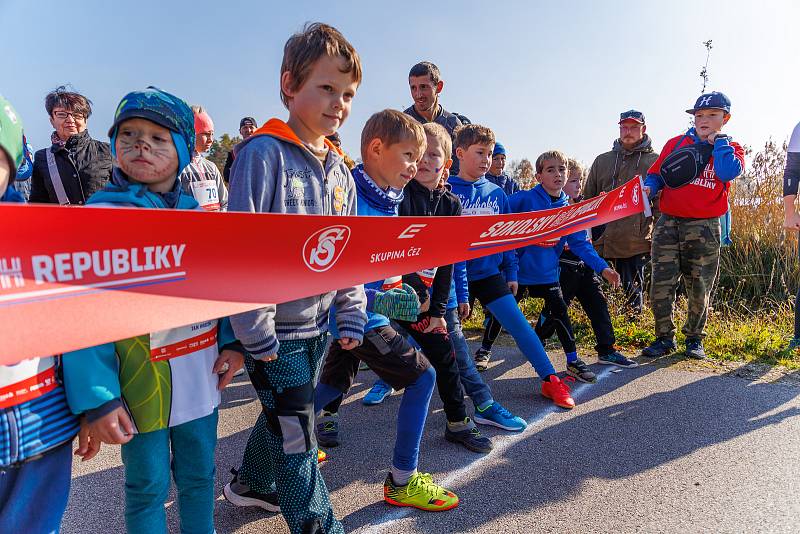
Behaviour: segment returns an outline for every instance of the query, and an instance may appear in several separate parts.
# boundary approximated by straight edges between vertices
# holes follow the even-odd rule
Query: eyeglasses
[[[60,120],[65,120],[69,117],[72,117],[75,122],[84,121],[86,117],[84,114],[76,112],[57,111],[53,113],[54,117]]]

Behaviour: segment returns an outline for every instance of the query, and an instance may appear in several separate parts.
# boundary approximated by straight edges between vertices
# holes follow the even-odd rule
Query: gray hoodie
[[[334,149],[330,149],[324,165],[303,145],[291,129],[279,119],[271,119],[238,147],[231,173],[228,211],[330,215],[356,215],[356,191],[353,179],[342,157]],[[366,301],[363,285],[359,285],[231,316],[231,322],[236,336],[256,359],[277,353],[280,340],[312,338],[328,331],[328,318],[331,305],[335,306],[337,327],[341,336],[361,340],[366,319]]]

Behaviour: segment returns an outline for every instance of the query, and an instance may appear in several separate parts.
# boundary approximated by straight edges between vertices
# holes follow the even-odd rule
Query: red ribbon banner
[[[35,356],[45,356],[255,309],[267,303],[280,303],[348,286],[513,249],[585,229],[649,209],[637,178],[603,196],[559,209],[507,215],[448,217],[350,217],[73,207],[0,204],[0,221],[7,230],[0,245],[0,364],[7,365]]]

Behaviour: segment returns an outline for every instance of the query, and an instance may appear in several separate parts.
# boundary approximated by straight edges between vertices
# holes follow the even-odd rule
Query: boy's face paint
[[[334,133],[340,128],[349,115],[353,99],[358,86],[350,72],[342,72],[345,66],[345,60],[341,57],[322,56],[314,64],[307,78],[301,87],[293,90],[289,86],[291,82],[291,75],[287,71],[283,74],[281,80],[283,91],[290,99],[289,104],[290,116],[288,124],[301,140],[314,146],[321,146],[325,137]]]
[[[506,161],[506,154],[498,154],[492,157],[491,166],[488,172],[494,176],[500,176],[504,169]]]
[[[543,162],[543,167],[542,172],[536,174],[536,178],[541,184],[545,190],[550,195],[555,196],[559,196],[566,181],[567,173],[567,168],[565,163],[557,159],[548,159]]]
[[[434,136],[427,135],[427,146],[420,161],[415,179],[421,184],[431,190],[437,189],[444,170],[450,156],[446,154],[438,139]]]
[[[566,182],[563,187],[564,194],[565,192],[571,200],[574,200],[580,196],[582,181],[582,176],[580,172],[575,171],[571,171]]]
[[[414,141],[406,140],[388,146],[379,141],[380,145],[376,147],[378,150],[365,170],[380,188],[390,187],[396,189],[402,189],[416,175],[420,156],[421,147]]]
[[[6,153],[3,149],[0,149],[0,196],[4,195],[8,186],[10,178],[11,172],[11,165],[8,157]]]
[[[171,190],[176,178],[179,163],[178,155],[169,130],[150,121],[139,118],[134,118],[123,122],[118,128],[115,147],[117,163],[120,167],[130,178],[139,183],[146,184],[151,191],[164,193]]]
[[[730,114],[726,114],[724,110],[708,108],[696,111],[694,116],[695,128],[700,138],[705,139],[710,133],[720,131],[730,118]]]
[[[491,160],[494,144],[488,144],[484,145],[478,144],[472,144],[467,149],[457,148],[457,156],[459,160],[459,176],[469,181],[475,181],[487,173],[491,164]]]

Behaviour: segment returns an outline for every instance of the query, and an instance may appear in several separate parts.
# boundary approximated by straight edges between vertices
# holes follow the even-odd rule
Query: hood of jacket
[[[180,181],[177,177],[171,191],[164,193],[155,193],[148,189],[145,185],[133,182],[125,174],[120,168],[114,166],[111,181],[102,189],[90,197],[86,204],[122,204],[145,208],[197,209],[199,205],[193,197],[183,191]]]
[[[653,152],[652,141],[649,135],[645,134],[639,144],[631,150],[626,149],[621,143],[619,137],[614,141],[612,149],[615,152],[619,152],[625,155],[630,155],[636,153],[649,153]]]

